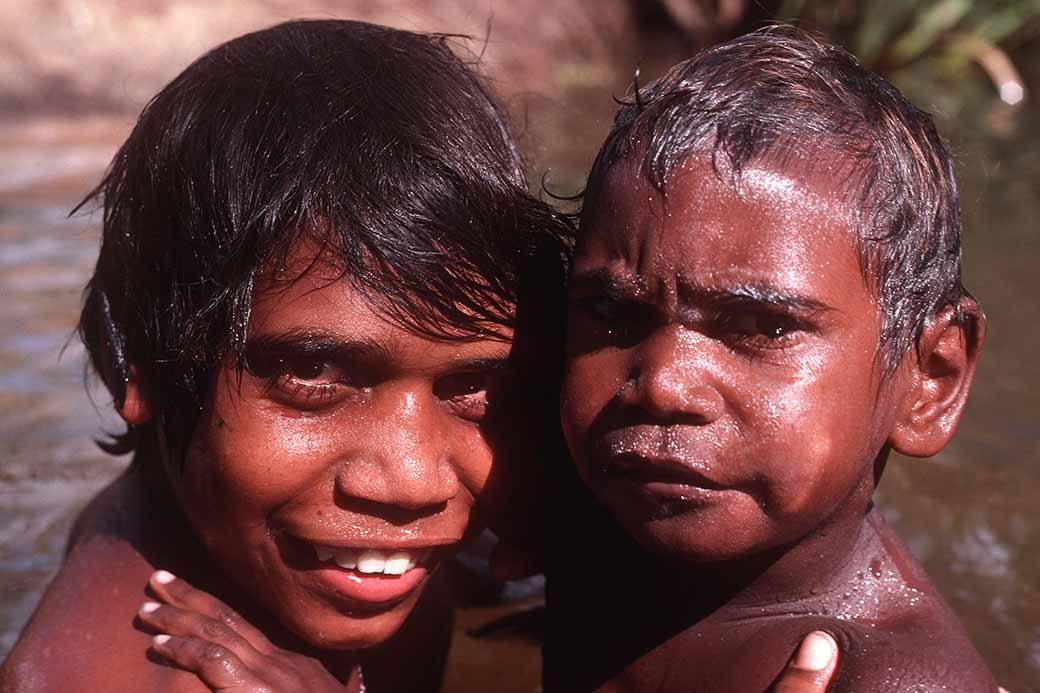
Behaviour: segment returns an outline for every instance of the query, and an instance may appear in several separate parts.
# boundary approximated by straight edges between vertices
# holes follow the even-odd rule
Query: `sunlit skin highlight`
[[[912,455],[931,455],[951,436],[971,379],[982,334],[951,324],[949,311],[936,316],[922,337],[920,355],[909,353],[895,372],[887,372],[879,355],[880,309],[870,283],[861,274],[854,220],[840,159],[751,164],[739,176],[698,154],[673,171],[664,191],[656,190],[638,170],[638,154],[613,166],[586,198],[570,289],[566,371],[560,400],[564,433],[582,481],[635,545],[597,519],[579,530],[596,541],[569,557],[599,578],[560,585],[556,596],[575,632],[596,656],[564,665],[573,688],[603,691],[684,690],[705,681],[720,691],[764,690],[775,680],[791,642],[808,629],[823,628],[838,636],[843,656],[834,690],[888,690],[911,681],[937,685],[963,677],[988,687],[992,682],[957,622],[908,552],[870,503],[890,447]],[[614,595],[626,595],[608,615],[596,604]],[[615,627],[627,633],[623,642],[610,634]]]
[[[410,333],[381,313],[328,264],[313,263],[304,248],[282,278],[259,284],[250,325],[246,368],[240,375],[229,364],[214,376],[213,393],[192,439],[182,475],[172,482],[192,526],[226,573],[251,592],[278,620],[311,644],[324,649],[356,649],[382,642],[398,628],[420,594],[425,578],[405,596],[386,605],[361,604],[339,593],[321,576],[313,545],[385,549],[435,549],[440,557],[457,547],[471,527],[471,516],[492,470],[492,453],[482,429],[490,394],[501,380],[510,345],[505,341],[438,342]],[[300,277],[294,268],[310,268]]]
[[[871,493],[870,471],[892,424],[891,413],[878,420],[872,413],[893,408],[876,405],[901,386],[898,379],[881,382],[875,359],[878,331],[875,300],[863,284],[839,190],[810,189],[789,179],[779,186],[774,172],[751,170],[741,180],[739,192],[696,161],[663,196],[645,183],[633,190],[626,167],[610,174],[584,227],[571,289],[570,360],[563,401],[565,429],[585,481],[646,546],[699,561],[717,561],[791,543],[828,518],[853,493],[861,510]],[[610,474],[612,466],[626,467],[626,457],[655,457],[663,465],[676,457],[704,478],[711,495],[690,488],[688,503],[676,498],[658,504],[642,483],[630,484],[624,474]],[[610,447],[637,448],[612,458]]]

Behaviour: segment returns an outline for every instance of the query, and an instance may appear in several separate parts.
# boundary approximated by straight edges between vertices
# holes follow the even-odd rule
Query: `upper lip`
[[[337,548],[361,550],[370,549],[388,551],[401,551],[431,549],[449,546],[459,543],[461,539],[444,539],[416,538],[412,537],[394,540],[383,537],[369,539],[352,537],[348,541],[341,538],[317,538],[301,533],[289,532],[290,535],[303,542],[333,548]]]
[[[615,472],[644,481],[681,484],[710,489],[723,489],[733,486],[714,469],[710,461],[711,457],[700,454],[705,446],[684,433],[681,427],[665,427],[649,425],[639,425],[611,431],[602,437],[597,445],[600,458],[606,462],[605,468],[607,472]]]
[[[372,549],[385,551],[434,549],[459,544],[463,534],[443,525],[424,528],[421,524],[405,528],[383,525],[360,527],[353,522],[333,523],[316,523],[286,517],[277,522],[276,531],[302,542],[334,548],[363,550]]]

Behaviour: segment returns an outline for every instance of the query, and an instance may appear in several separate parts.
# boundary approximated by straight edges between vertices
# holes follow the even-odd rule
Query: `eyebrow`
[[[769,283],[741,283],[725,287],[709,287],[686,284],[682,286],[682,294],[692,297],[696,301],[719,305],[751,303],[785,309],[816,313],[822,313],[834,310],[831,306],[815,298],[768,284]]]
[[[348,339],[328,333],[306,330],[291,329],[281,332],[257,335],[248,339],[246,345],[247,354],[254,349],[262,352],[314,356],[334,356],[389,360],[389,353],[385,346],[373,340],[361,339]]]
[[[620,274],[607,268],[600,268],[592,270],[577,272],[570,277],[568,289],[594,289],[603,290],[612,295],[625,296],[641,296],[648,293],[648,286],[641,276],[629,274]]]
[[[288,330],[283,332],[258,335],[248,340],[246,346],[247,360],[250,353],[255,354],[286,356],[303,356],[315,358],[330,358],[351,360],[376,364],[390,364],[394,361],[391,352],[379,341],[364,339],[345,339],[336,335],[306,330]],[[447,369],[453,371],[490,371],[504,368],[510,359],[508,353],[500,356],[480,356],[444,361]]]
[[[819,299],[773,285],[767,282],[743,282],[728,286],[708,286],[680,278],[680,294],[683,302],[723,306],[727,305],[754,304],[784,309],[815,313],[824,313],[836,310]],[[642,277],[618,273],[607,268],[600,268],[578,273],[571,277],[570,289],[601,290],[612,296],[639,298],[651,292]]]

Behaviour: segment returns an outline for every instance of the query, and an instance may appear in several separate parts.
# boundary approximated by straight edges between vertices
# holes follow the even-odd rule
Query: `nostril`
[[[714,421],[721,416],[723,407],[722,398],[699,369],[685,368],[682,364],[672,363],[663,368],[640,368],[635,374],[635,378],[628,383],[627,404],[640,408],[655,420],[704,424]]]
[[[362,515],[376,517],[396,526],[408,525],[418,520],[443,513],[447,507],[447,501],[441,501],[430,503],[403,504],[399,501],[389,502],[382,502],[349,495],[337,489],[335,501],[337,506],[345,510]]]

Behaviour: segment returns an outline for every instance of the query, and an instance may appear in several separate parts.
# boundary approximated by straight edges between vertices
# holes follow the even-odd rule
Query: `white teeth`
[[[415,561],[409,553],[405,552],[395,552],[386,559],[383,571],[385,574],[396,575],[402,575],[415,566]]]
[[[347,569],[353,569],[357,567],[358,563],[358,553],[356,550],[347,548],[343,548],[335,550],[335,561],[338,566]]]
[[[366,550],[313,545],[319,561],[333,561],[341,568],[355,570],[367,574],[402,575],[428,559],[433,551],[429,548],[417,551],[389,551],[370,549]]]
[[[386,558],[383,552],[375,550],[364,550],[357,559],[357,570],[362,573],[371,574],[384,572],[386,562]]]

